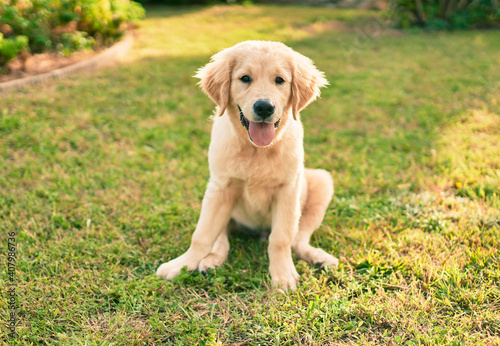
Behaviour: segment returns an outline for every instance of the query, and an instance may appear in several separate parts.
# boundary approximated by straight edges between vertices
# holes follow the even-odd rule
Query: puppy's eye
[[[240,78],[240,80],[244,83],[249,83],[251,82],[251,78],[248,76],[246,75]]]
[[[275,77],[277,78],[275,80],[276,84],[281,84],[285,82],[283,78],[279,77]]]

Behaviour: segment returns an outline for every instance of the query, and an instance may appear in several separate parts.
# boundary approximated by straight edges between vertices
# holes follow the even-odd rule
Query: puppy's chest
[[[224,174],[236,179],[240,179],[255,187],[266,186],[272,187],[281,185],[295,175],[299,167],[297,160],[284,153],[271,152],[269,153],[261,153],[250,150],[243,150],[238,152],[232,153],[231,157],[227,157],[223,166]]]
[[[236,199],[232,217],[237,221],[252,228],[265,228],[270,227],[272,218],[272,203],[280,186],[257,185],[246,182],[242,182],[242,187],[240,196]]]
[[[275,167],[274,168],[263,165],[258,167],[246,166],[235,167],[231,178],[239,182],[241,187],[240,196],[238,203],[242,207],[250,214],[259,215],[266,217],[270,212],[272,202],[276,195],[287,180],[286,176]]]
[[[270,227],[272,216],[272,204],[282,187],[295,177],[298,171],[299,167],[296,161],[287,156],[273,155],[273,153],[260,153],[253,151],[242,151],[227,160],[222,174],[234,181],[234,183],[240,186],[240,194],[235,202],[235,206],[232,217],[239,222],[253,228],[263,228]]]

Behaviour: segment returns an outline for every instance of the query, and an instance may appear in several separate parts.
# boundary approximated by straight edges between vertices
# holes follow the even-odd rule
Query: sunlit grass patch
[[[498,107],[493,106],[471,110],[467,117],[465,117],[445,130],[441,139],[441,144],[443,148],[442,158],[444,169],[450,179],[449,183],[450,187],[456,189],[458,194],[472,198],[486,198],[500,195],[500,147],[498,143],[498,137],[500,133],[500,119],[495,111]],[[500,93],[497,89],[490,97],[492,102],[496,102]]]

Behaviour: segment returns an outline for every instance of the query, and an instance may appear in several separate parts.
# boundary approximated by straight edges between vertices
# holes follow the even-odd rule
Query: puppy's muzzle
[[[252,142],[258,146],[267,146],[272,143],[275,136],[275,129],[279,126],[281,118],[277,121],[273,123],[270,115],[274,114],[274,105],[267,101],[262,101],[262,104],[260,99],[254,105],[255,112],[259,111],[262,115],[254,114],[254,115],[262,119],[258,121],[249,121],[244,115],[240,106],[238,104],[238,108],[240,113],[240,122],[245,127]]]

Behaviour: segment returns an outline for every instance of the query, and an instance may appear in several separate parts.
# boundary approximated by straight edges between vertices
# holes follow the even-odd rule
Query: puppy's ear
[[[218,115],[221,116],[224,112],[228,104],[230,91],[230,84],[232,71],[234,64],[234,59],[231,58],[227,50],[223,50],[212,57],[211,62],[198,70],[195,77],[200,79],[199,84],[204,92],[218,105]]]
[[[294,52],[292,62],[292,109],[294,120],[298,119],[299,112],[317,98],[320,94],[320,88],[329,84],[325,77],[323,72],[320,71],[314,66],[313,61],[299,53]]]

